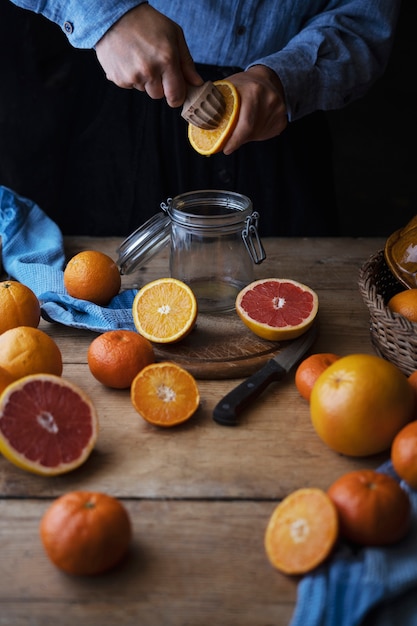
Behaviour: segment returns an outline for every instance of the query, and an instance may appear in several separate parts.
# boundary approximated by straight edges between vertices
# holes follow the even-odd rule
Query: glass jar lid
[[[117,263],[120,269],[121,274],[128,274],[141,267],[170,242],[171,234],[171,219],[166,213],[160,212],[153,216],[137,229],[123,241],[117,250],[118,255],[118,259]]]

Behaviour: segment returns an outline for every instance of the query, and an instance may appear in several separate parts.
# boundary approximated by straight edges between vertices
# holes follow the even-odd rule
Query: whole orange
[[[104,306],[108,304],[112,298],[118,294],[121,286],[121,278],[119,269],[116,263],[107,255],[99,251],[87,250],[77,254],[70,259],[64,271],[64,284],[69,295],[76,298],[90,301],[98,305]]]
[[[4,368],[11,376],[17,379],[30,374],[46,373],[61,376],[63,368],[61,351],[55,341],[46,333],[38,328],[24,326],[20,326],[8,330],[0,335],[0,367]]]
[[[330,447],[340,453],[351,456],[365,456],[375,454],[388,449],[398,431],[413,418],[415,404],[414,393],[406,377],[396,366],[382,358],[366,354],[354,354],[340,358],[320,374],[312,390],[310,402],[310,412],[313,425],[320,438]]]
[[[402,291],[394,295],[388,302],[388,306],[391,311],[398,313],[413,322],[417,322],[417,288],[411,288]]]
[[[3,367],[0,367],[0,394],[2,393],[7,386],[16,380],[14,376]]]
[[[411,504],[408,495],[393,477],[373,470],[361,469],[349,472],[338,478],[329,488],[327,493],[334,503],[338,511],[341,535],[353,542],[362,545],[374,546],[392,544],[402,539],[409,530],[411,518]]]
[[[298,366],[295,373],[295,383],[300,395],[309,401],[310,399],[312,389],[318,377],[326,368],[341,357],[333,353],[317,353],[309,356],[302,361]]]
[[[74,491],[63,495],[52,503],[42,518],[40,526],[40,536],[47,555],[56,566],[69,574],[78,575],[95,575],[106,571],[117,565],[126,554],[132,537],[130,518],[125,508],[119,500],[103,493],[94,492]]]
[[[11,328],[18,326],[27,326],[38,327],[40,320],[40,304],[38,299],[32,290],[24,284],[12,280],[0,281],[0,334]]]
[[[415,416],[417,419],[417,370],[413,372],[408,376],[408,381],[410,384],[413,390],[415,397]]]
[[[87,356],[88,364],[91,372],[98,381],[109,387],[121,389],[129,388],[136,375],[146,366],[155,361],[154,349],[150,341],[135,331],[123,330],[113,330],[105,332],[94,339],[89,346]]]
[[[391,451],[391,460],[394,468],[399,477],[407,482],[412,489],[417,489],[417,421],[412,421],[401,429],[397,434],[392,444]]]

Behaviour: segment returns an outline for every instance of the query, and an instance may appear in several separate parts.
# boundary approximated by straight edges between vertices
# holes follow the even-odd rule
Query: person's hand
[[[96,45],[97,57],[109,80],[123,88],[135,88],[141,91],[146,91],[151,98],[158,99],[165,97],[170,107],[177,107],[183,104],[186,94],[187,84],[200,85],[203,81],[196,71],[181,28],[174,22],[147,4],[142,4],[128,12],[110,28]]]
[[[238,121],[234,130],[223,150],[224,154],[230,154],[244,144],[253,141],[260,141],[272,138],[282,133],[288,123],[282,85],[275,73],[266,66],[257,65],[227,78],[237,87],[241,97],[241,102]]]

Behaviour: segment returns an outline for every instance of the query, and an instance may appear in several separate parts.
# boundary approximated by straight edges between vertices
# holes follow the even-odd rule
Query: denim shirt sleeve
[[[145,2],[145,0],[120,0],[116,1],[108,0],[93,1],[79,0],[12,0],[13,3],[20,7],[40,14],[59,25],[66,34],[71,45],[78,48],[93,48],[109,28],[129,10]]]
[[[247,68],[257,64],[269,66],[279,77],[283,85],[289,121],[296,120],[314,111],[337,109],[362,96],[385,69],[391,50],[401,0],[279,0],[194,0],[192,4],[181,0],[152,0],[152,6],[180,24],[184,31],[192,56],[197,63]],[[61,26],[73,47],[92,48],[113,23],[129,10],[144,2],[137,0],[11,0],[19,6],[40,13]],[[201,26],[210,22],[209,30]]]
[[[328,10],[309,19],[302,30],[288,41],[281,50],[260,58],[248,65],[264,64],[274,70],[283,84],[289,121],[296,120],[316,110],[328,110],[341,108],[350,102],[364,95],[376,79],[383,74],[391,51],[401,0],[352,0],[348,2],[328,2]]]

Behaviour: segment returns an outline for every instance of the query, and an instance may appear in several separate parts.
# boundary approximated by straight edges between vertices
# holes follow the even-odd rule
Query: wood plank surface
[[[0,459],[0,537],[1,555],[0,626],[76,624],[96,626],[140,624],[146,626],[184,625],[259,626],[288,624],[294,608],[297,580],[280,575],[268,564],[263,547],[263,534],[269,517],[278,501],[293,490],[306,485],[326,488],[341,473],[359,467],[377,467],[387,455],[353,460],[330,451],[318,438],[311,425],[307,403],[297,394],[293,371],[281,382],[272,384],[245,413],[240,427],[221,427],[211,419],[214,406],[240,379],[198,380],[202,404],[193,419],[176,429],[162,430],[149,425],[133,410],[128,391],[107,390],[90,375],[86,359],[89,344],[96,334],[42,321],[40,326],[58,342],[64,357],[64,376],[81,386],[91,397],[99,412],[100,432],[97,445],[89,460],[78,470],[63,477],[47,478],[31,475]],[[360,297],[357,280],[360,265],[385,243],[380,239],[296,239],[265,239],[267,260],[256,269],[257,277],[283,277],[303,281],[318,292],[320,305],[319,315],[320,331],[313,352],[330,351],[343,355],[355,352],[374,353],[370,342],[368,312]],[[76,488],[104,491],[122,499],[131,514],[134,528],[134,541],[127,561],[111,573],[90,580],[65,576],[49,563],[39,542],[38,529],[41,516],[54,497]],[[166,250],[135,275],[122,277],[126,289],[168,274],[168,255]],[[116,258],[117,239],[67,238],[66,243],[68,257],[81,249],[100,249]]]

